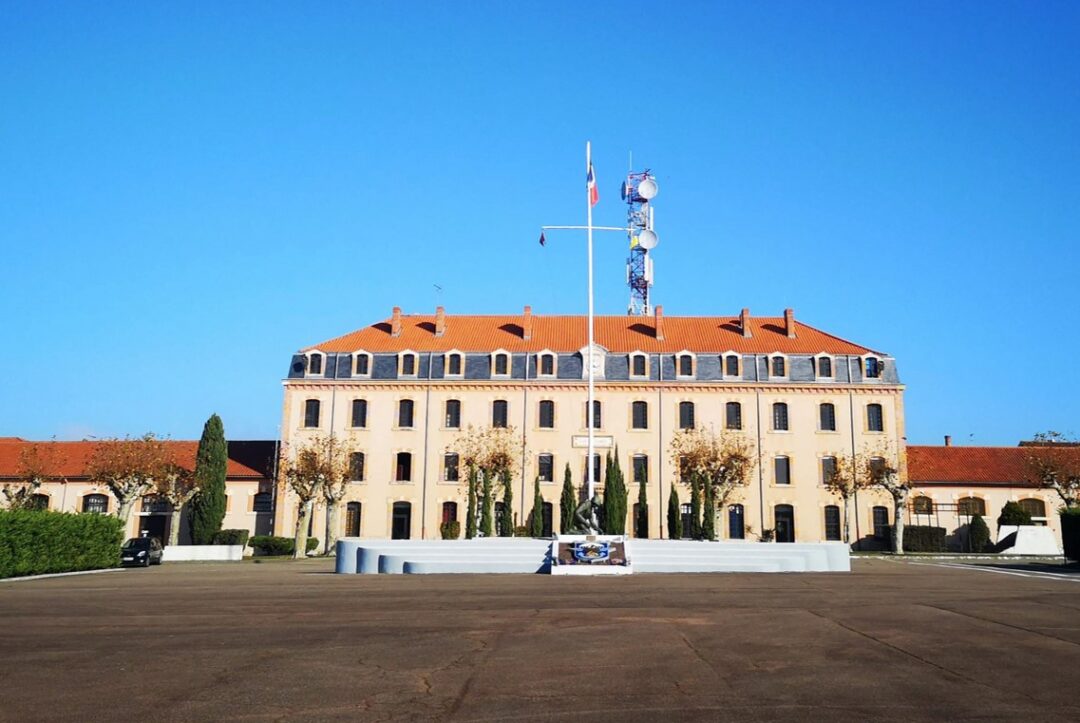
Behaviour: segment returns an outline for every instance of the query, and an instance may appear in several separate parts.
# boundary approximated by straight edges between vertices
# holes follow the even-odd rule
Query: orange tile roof
[[[914,483],[941,483],[983,485],[1031,486],[1031,475],[1027,465],[1030,449],[1018,447],[930,446],[908,445],[907,450],[909,479]]]
[[[91,441],[34,442],[15,437],[11,438],[0,438],[0,478],[17,477],[19,473],[20,457],[23,449],[33,444],[56,445],[60,468],[55,475],[67,478],[83,478],[87,476],[86,469],[95,449],[99,442]],[[189,469],[194,469],[198,441],[174,441],[170,440],[166,442],[173,452],[177,463]],[[227,478],[265,478],[267,474],[229,457],[227,468]]]
[[[403,350],[443,352],[447,351],[486,352],[502,349],[512,352],[549,350],[575,353],[587,345],[587,316],[531,316],[532,332],[530,340],[523,339],[523,315],[478,316],[474,315],[445,316],[445,334],[435,336],[435,315],[403,315],[401,335],[392,337],[390,318],[333,339],[307,347],[303,351],[315,349],[326,352],[393,352]],[[597,344],[612,352],[626,353],[636,351],[671,353],[686,350],[702,353],[732,351],[743,353],[823,353],[860,355],[873,351],[796,321],[796,338],[787,338],[783,317],[750,317],[751,339],[742,336],[738,317],[687,317],[667,316],[663,318],[664,340],[656,339],[655,317],[621,316],[595,316],[595,337]]]

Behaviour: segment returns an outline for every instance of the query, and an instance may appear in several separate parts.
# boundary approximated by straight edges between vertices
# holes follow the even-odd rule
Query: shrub
[[[118,565],[123,532],[120,520],[115,517],[96,514],[77,514],[32,510],[0,510],[0,578],[110,568]]]
[[[441,523],[440,530],[442,539],[455,540],[459,538],[461,529],[460,521],[454,520]]]
[[[258,535],[250,538],[248,544],[257,552],[263,555],[271,556],[278,555],[291,555],[295,549],[295,541],[291,538],[278,536]]]
[[[904,529],[904,538],[903,543],[905,552],[944,552],[946,548],[946,529],[942,527],[910,525],[906,525]]]
[[[997,520],[998,527],[1010,525],[1032,525],[1031,515],[1020,506],[1018,502],[1010,501],[1003,506],[1002,511]]]
[[[305,549],[306,552],[310,552],[316,549],[319,545],[319,539],[314,537],[308,537],[306,542]]]
[[[514,528],[514,537],[531,537],[530,529],[525,526],[519,525]]]
[[[980,553],[985,551],[989,544],[990,536],[989,530],[981,515],[976,514],[972,519],[968,526],[968,533],[967,537],[968,545],[968,550],[971,552]]]
[[[1064,555],[1068,560],[1080,561],[1080,506],[1060,509]]]
[[[247,544],[250,532],[245,529],[225,529],[219,531],[213,536],[211,544],[220,545],[239,545],[243,546]]]

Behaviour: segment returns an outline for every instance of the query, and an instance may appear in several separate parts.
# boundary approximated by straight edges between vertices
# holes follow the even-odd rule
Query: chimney
[[[445,333],[446,325],[445,314],[445,310],[443,306],[436,306],[435,323],[435,337],[441,337]]]
[[[391,330],[391,334],[394,338],[400,336],[402,330],[401,313],[401,308],[396,306],[392,308]]]
[[[785,332],[788,338],[796,338],[794,314],[793,309],[789,308],[784,311]]]
[[[951,435],[945,435],[944,438],[944,444],[947,448],[948,447],[952,446],[952,439]]]
[[[749,326],[750,312],[748,308],[743,308],[740,314],[740,325],[743,338],[752,338],[752,333]]]
[[[664,326],[663,309],[662,305],[657,305],[655,308],[655,336],[658,341],[664,341]]]
[[[532,335],[532,315],[531,306],[527,305],[524,308],[522,327],[522,334],[523,340],[530,340]]]

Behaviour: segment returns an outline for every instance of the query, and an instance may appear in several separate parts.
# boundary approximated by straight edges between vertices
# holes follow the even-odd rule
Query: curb
[[[0,583],[28,581],[75,576],[122,571],[122,568],[107,568],[101,569],[37,575],[15,577],[0,579]]]

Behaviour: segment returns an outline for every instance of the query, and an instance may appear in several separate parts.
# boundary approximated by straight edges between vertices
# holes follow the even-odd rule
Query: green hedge
[[[1080,507],[1073,507],[1060,510],[1064,553],[1067,559],[1080,562]]]
[[[252,548],[263,555],[269,556],[292,555],[295,549],[295,542],[293,538],[277,536],[262,536],[252,536],[248,543]],[[316,537],[308,537],[305,551],[310,552],[318,547],[319,541]]]
[[[116,517],[97,514],[76,514],[31,510],[0,510],[0,578],[110,568],[119,565],[120,547],[123,540],[121,523]]]
[[[211,544],[218,545],[238,545],[245,546],[248,541],[250,532],[246,529],[223,529],[214,534]]]
[[[904,552],[944,552],[946,548],[946,529],[941,527],[906,525],[904,529]]]

